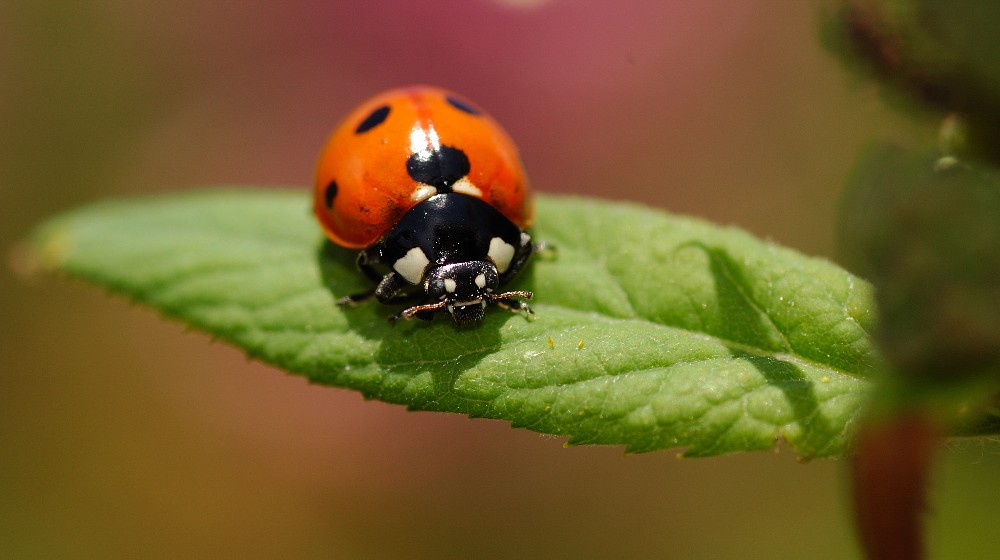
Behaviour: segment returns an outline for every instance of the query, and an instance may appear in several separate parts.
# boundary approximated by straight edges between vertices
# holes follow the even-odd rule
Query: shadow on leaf
[[[399,374],[414,377],[426,371],[433,376],[434,394],[441,396],[451,393],[455,381],[460,374],[473,368],[486,356],[501,349],[500,330],[508,320],[525,320],[523,316],[511,314],[499,309],[488,309],[485,318],[477,325],[458,327],[447,313],[438,313],[430,322],[417,319],[390,322],[389,317],[404,307],[404,304],[383,305],[373,300],[357,307],[337,307],[332,311],[344,315],[353,332],[378,343],[378,349],[373,358],[385,376]],[[366,278],[355,267],[356,252],[324,241],[317,250],[317,258],[324,285],[336,301],[349,294],[362,292],[371,287]],[[418,402],[411,404],[411,408],[422,408]]]
[[[795,443],[800,447],[808,449],[820,449],[829,439],[829,434],[836,431],[828,419],[822,413],[813,383],[796,364],[772,357],[755,356],[739,351],[733,351],[732,355],[749,363],[763,376],[769,386],[779,389],[792,408],[793,416],[804,434],[804,438]]]

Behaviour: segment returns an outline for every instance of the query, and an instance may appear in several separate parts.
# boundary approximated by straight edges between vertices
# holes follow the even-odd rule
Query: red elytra
[[[327,236],[335,243],[348,248],[361,249],[372,245],[397,223],[406,212],[420,202],[440,192],[463,192],[484,200],[523,230],[530,225],[533,217],[533,203],[530,186],[515,145],[506,132],[483,110],[458,95],[440,88],[418,85],[391,90],[375,96],[352,111],[331,135],[318,161],[314,193],[314,211]],[[440,154],[458,154],[455,158],[445,158]]]

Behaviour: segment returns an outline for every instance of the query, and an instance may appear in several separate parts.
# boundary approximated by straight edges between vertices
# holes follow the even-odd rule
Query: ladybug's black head
[[[475,323],[482,319],[487,305],[493,302],[493,293],[499,285],[499,276],[495,266],[490,261],[471,261],[438,266],[427,272],[425,283],[425,291],[431,300],[441,302],[459,325]]]

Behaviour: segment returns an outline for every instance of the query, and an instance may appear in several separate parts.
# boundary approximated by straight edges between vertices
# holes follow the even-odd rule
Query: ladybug
[[[533,203],[529,184],[515,145],[506,133],[482,108],[451,92],[431,86],[410,86],[381,93],[355,109],[333,132],[319,158],[314,189],[314,213],[329,239],[342,247],[360,249],[356,266],[377,285],[372,290],[340,299],[339,305],[358,305],[374,297],[383,304],[405,303],[410,305],[389,319],[418,317],[429,321],[439,311],[447,311],[459,325],[474,324],[483,318],[486,307],[494,305],[530,316],[531,308],[520,300],[532,299],[531,291],[498,291],[521,271],[536,248],[527,230],[533,219]]]

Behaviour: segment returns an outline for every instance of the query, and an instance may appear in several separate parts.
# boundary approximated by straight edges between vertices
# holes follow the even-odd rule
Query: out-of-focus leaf
[[[906,152],[890,145],[873,148],[860,162],[846,193],[841,224],[843,245],[852,268],[876,284],[881,319],[876,333],[893,368],[911,377],[936,378],[956,378],[1000,372],[1000,182],[992,169],[955,161],[944,165],[932,154]]]
[[[865,69],[890,87],[890,91],[900,93],[938,111],[962,114],[968,128],[969,146],[973,151],[996,162],[1000,159],[1000,59],[997,55],[1000,50],[1000,3],[976,0],[941,1],[935,0],[889,0],[885,1],[843,0],[826,24],[826,42],[851,66]]]

